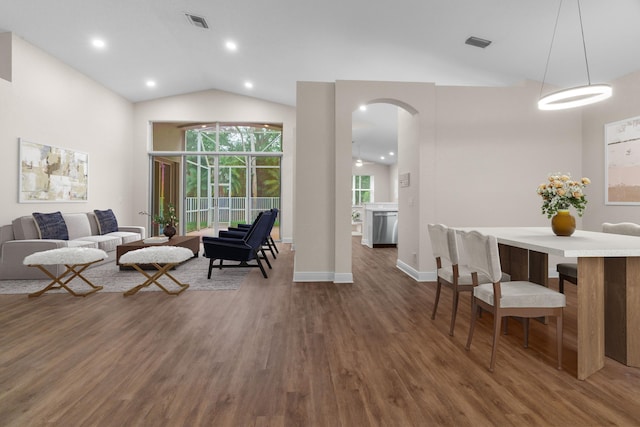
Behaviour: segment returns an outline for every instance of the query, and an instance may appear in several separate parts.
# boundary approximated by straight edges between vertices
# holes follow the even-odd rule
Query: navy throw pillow
[[[40,213],[36,212],[32,214],[37,225],[41,239],[51,239],[68,240],[68,229],[60,211],[52,213]]]
[[[98,226],[100,234],[103,235],[109,233],[118,231],[118,224],[115,215],[111,209],[100,211],[102,210],[94,210],[94,214],[95,214],[98,222]]]

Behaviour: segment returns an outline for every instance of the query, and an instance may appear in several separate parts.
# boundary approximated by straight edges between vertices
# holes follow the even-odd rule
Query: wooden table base
[[[53,275],[50,271],[40,264],[29,265],[35,267],[37,267],[45,273],[49,277],[53,280],[51,283],[41,290],[28,295],[28,297],[37,297],[52,289],[64,289],[74,296],[86,296],[103,289],[103,287],[94,285],[94,284],[81,274],[86,268],[93,264],[101,261],[100,259],[95,261],[83,264],[64,264],[66,269],[62,274],[57,277]],[[78,277],[90,286],[93,289],[85,293],[77,293],[67,286],[68,283],[76,277]],[[69,273],[73,274],[63,282],[61,281]]]
[[[178,295],[188,288],[190,284],[184,284],[180,282],[169,273],[170,268],[171,269],[180,263],[169,263],[162,265],[156,263],[152,263],[156,270],[153,275],[151,275],[137,264],[123,264],[123,265],[132,267],[144,275],[147,279],[145,282],[125,292],[123,296],[129,296],[133,295],[145,287],[155,284],[165,292],[170,295]],[[178,291],[170,291],[156,280],[163,276],[168,277],[176,283],[180,288]]]

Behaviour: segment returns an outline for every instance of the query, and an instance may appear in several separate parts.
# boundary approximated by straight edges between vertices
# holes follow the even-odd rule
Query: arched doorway
[[[336,283],[353,282],[351,248],[351,189],[349,185],[352,175],[351,153],[352,149],[352,113],[362,104],[386,103],[400,107],[398,117],[398,169],[395,175],[406,177],[407,186],[399,188],[398,195],[399,226],[398,233],[398,254],[397,267],[419,280],[421,264],[427,264],[428,240],[419,237],[426,233],[426,223],[433,217],[434,207],[426,202],[425,194],[435,194],[433,177],[435,170],[433,163],[435,159],[434,150],[435,90],[432,84],[408,84],[396,82],[337,81],[336,85],[335,108],[335,192],[334,279]]]

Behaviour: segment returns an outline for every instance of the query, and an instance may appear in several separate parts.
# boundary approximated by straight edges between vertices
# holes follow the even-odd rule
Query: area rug
[[[241,268],[213,269],[211,279],[207,279],[207,273],[209,262],[208,258],[200,257],[189,260],[170,271],[171,275],[181,282],[191,285],[185,292],[194,291],[237,290],[251,268]],[[96,286],[103,286],[103,289],[97,292],[124,292],[144,282],[146,278],[139,272],[134,270],[125,270],[121,271],[113,259],[108,262],[85,270],[82,274]],[[0,280],[0,294],[26,294],[36,292],[47,286],[52,281],[48,279],[40,280]],[[79,292],[87,292],[91,287],[80,279],[76,278],[67,285],[73,290]],[[163,277],[157,281],[172,291],[180,288],[169,278]],[[140,291],[162,291],[158,286],[152,284]],[[63,289],[48,290],[44,295],[48,293],[68,292]],[[152,270],[147,271],[152,274]]]

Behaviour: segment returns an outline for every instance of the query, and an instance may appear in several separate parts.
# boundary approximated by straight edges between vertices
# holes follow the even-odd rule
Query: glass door
[[[249,200],[251,205],[250,219],[253,220],[257,216],[258,212],[275,208],[280,209],[280,202],[281,180],[280,169],[281,158],[278,156],[252,156],[251,161],[251,196]],[[271,235],[274,240],[280,240],[280,218],[281,212],[279,212],[273,227]]]
[[[247,196],[247,156],[217,156],[218,165],[217,182],[213,184],[216,186],[217,192],[216,199],[214,204],[217,210],[218,226],[221,229],[226,229],[230,227],[236,227],[238,223],[245,223],[250,222],[249,212],[251,203]]]

